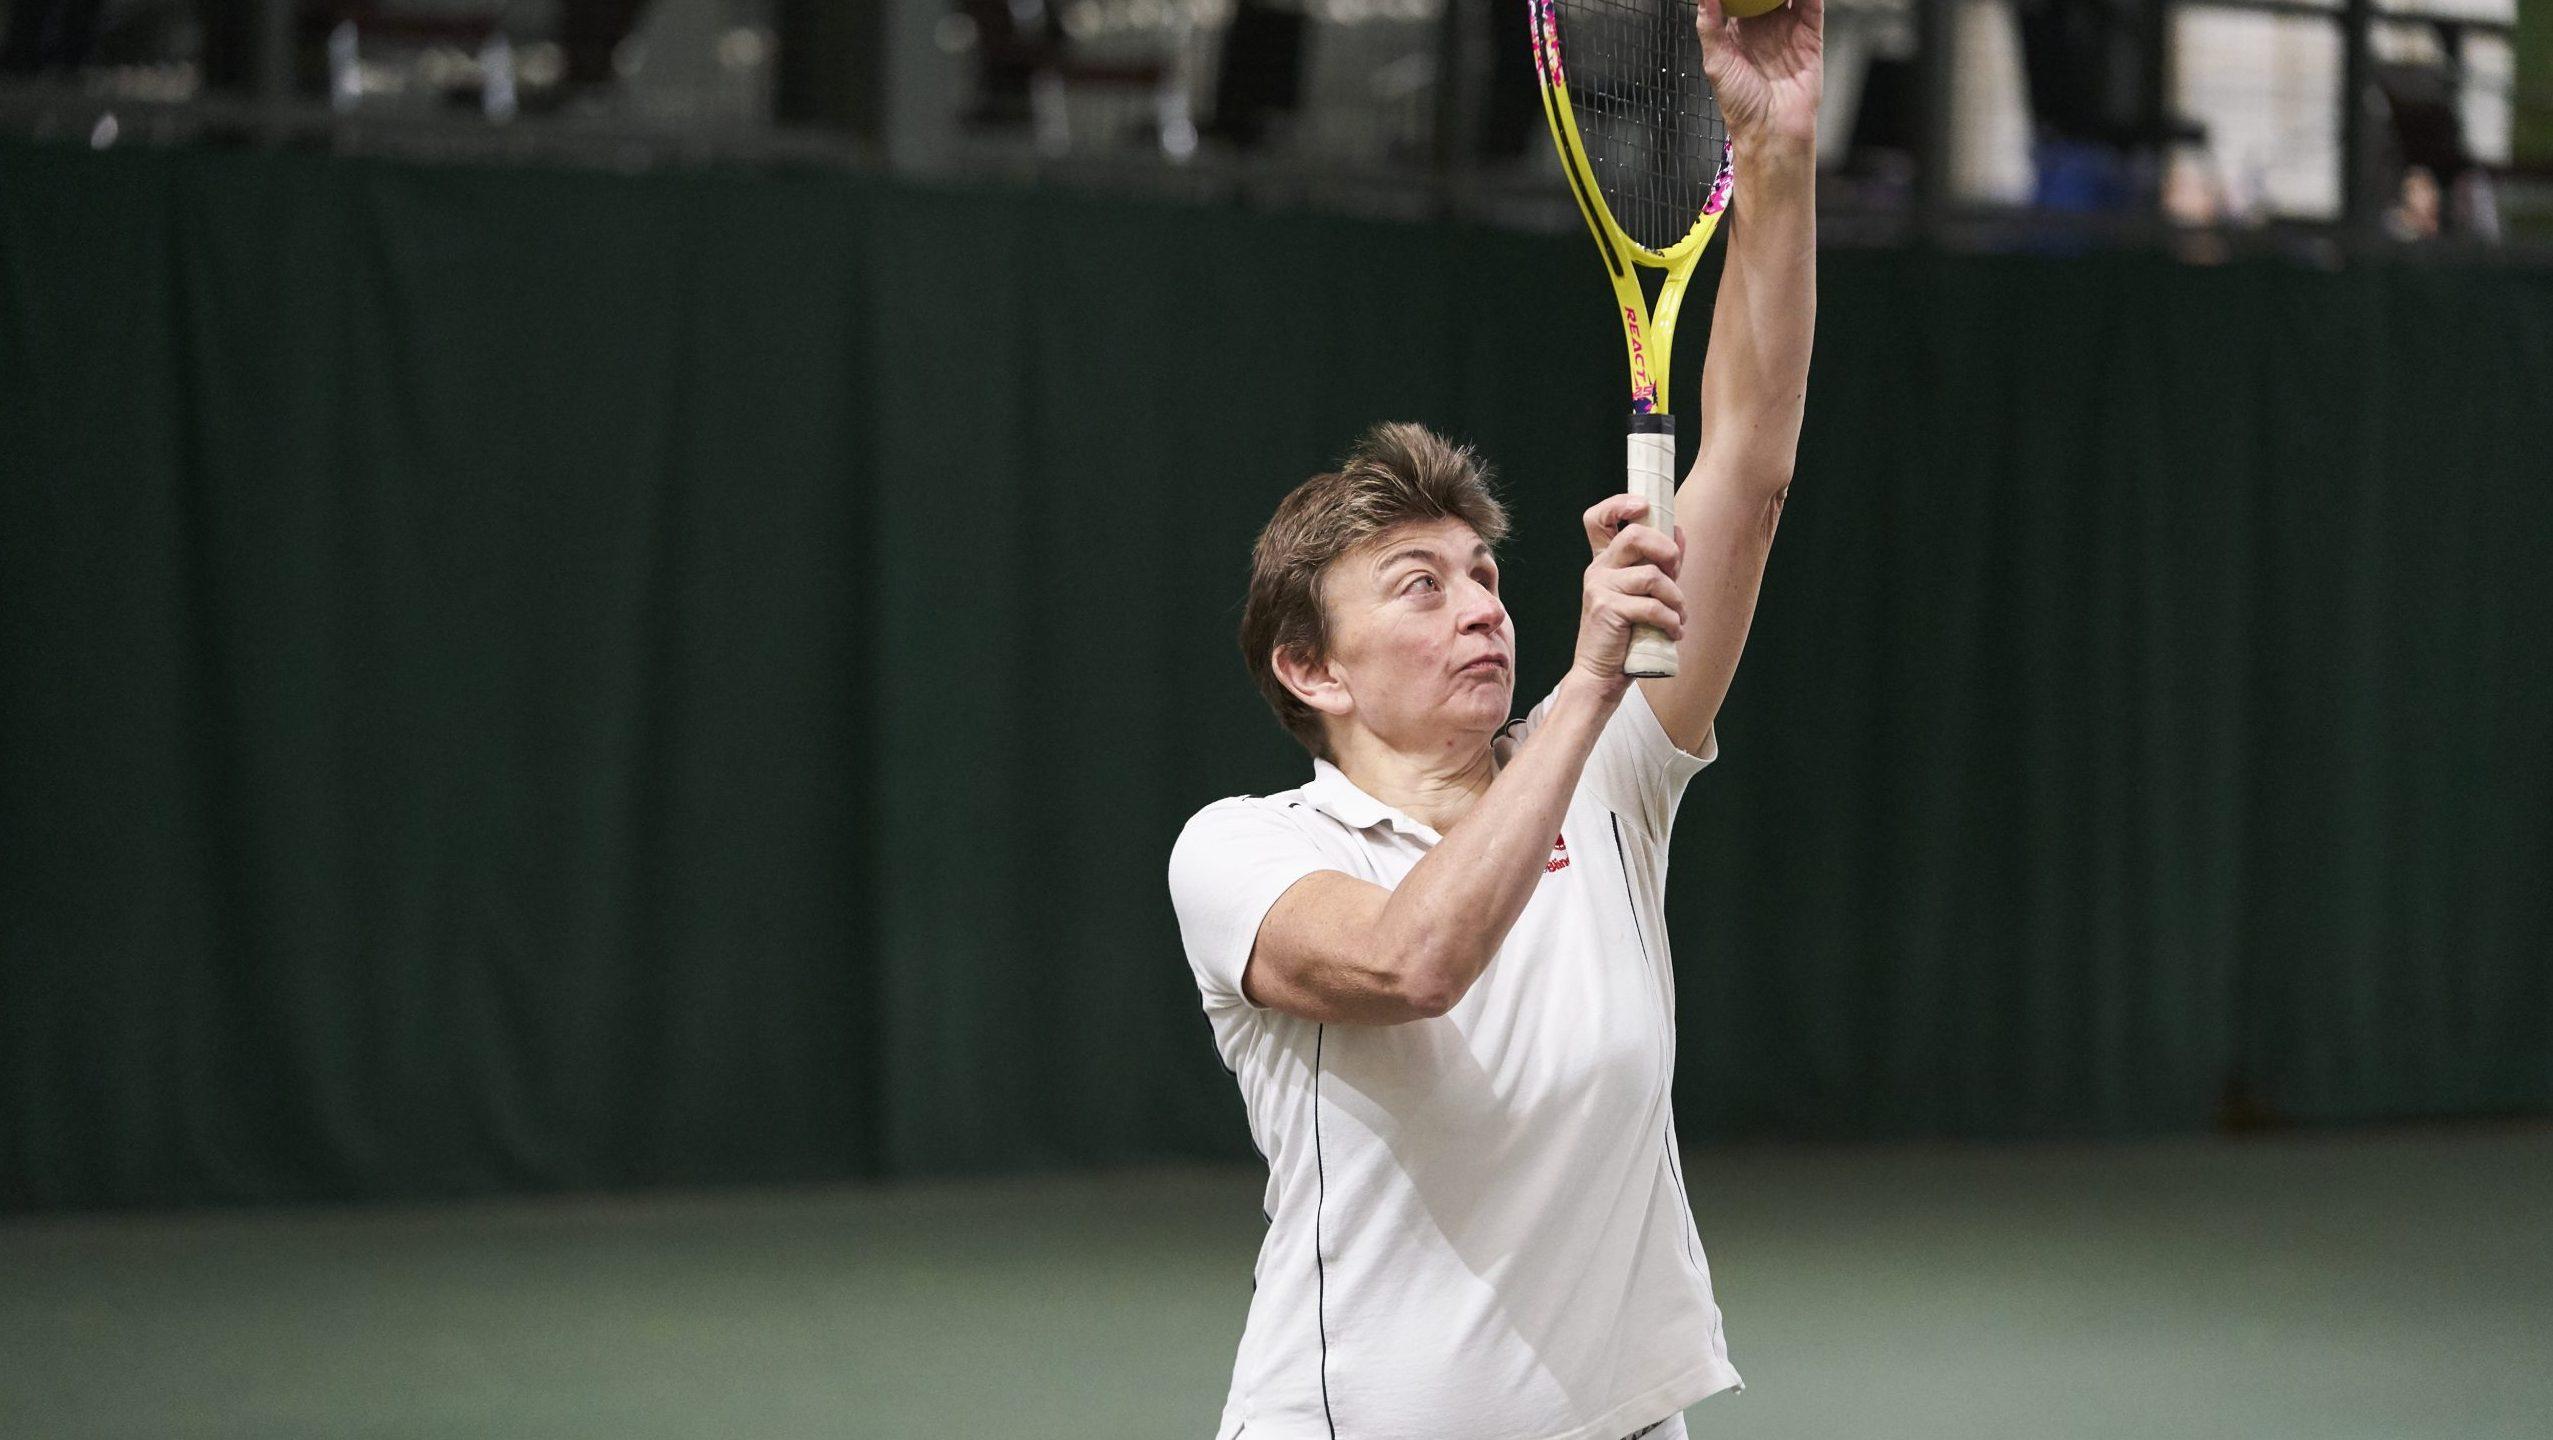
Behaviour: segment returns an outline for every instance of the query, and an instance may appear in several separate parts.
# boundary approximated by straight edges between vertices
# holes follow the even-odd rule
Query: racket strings
[[[1565,67],[1570,104],[1596,188],[1618,226],[1643,249],[1662,252],[1684,237],[1704,213],[1718,175],[1728,135],[1702,68],[1693,0],[1552,0],[1553,44]]]

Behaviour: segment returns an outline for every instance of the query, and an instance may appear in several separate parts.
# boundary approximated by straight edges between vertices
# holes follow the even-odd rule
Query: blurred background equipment
[[[1521,0],[886,0],[854,6],[782,0],[12,0],[0,40],[0,119],[39,134],[112,132],[124,141],[234,136],[446,157],[554,152],[622,167],[721,159],[871,165],[915,176],[1010,178],[1092,189],[1370,214],[1461,216],[1532,229],[1563,229],[1570,216],[1553,167],[1531,150]],[[2395,242],[2531,243],[2544,229],[2539,159],[2520,155],[2521,136],[2542,133],[2544,43],[2522,51],[2517,0],[1836,0],[1830,9],[1826,208],[1832,237],[1883,244],[1913,233],[1952,243],[2161,243],[2174,232],[2206,231],[2210,247],[2173,243],[2185,259],[2254,247],[2296,253]],[[2439,188],[2436,227],[2399,224],[2405,186]]]

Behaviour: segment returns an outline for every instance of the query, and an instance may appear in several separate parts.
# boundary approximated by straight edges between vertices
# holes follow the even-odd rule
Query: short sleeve
[[[1278,898],[1306,875],[1342,867],[1308,833],[1280,811],[1249,800],[1232,799],[1211,804],[1188,821],[1171,853],[1167,877],[1187,959],[1209,1007],[1251,1005],[1242,992],[1242,977],[1262,922]]]
[[[1610,808],[1641,825],[1650,836],[1663,842],[1669,835],[1684,788],[1693,777],[1718,757],[1716,726],[1707,732],[1699,754],[1677,748],[1649,704],[1640,684],[1629,687],[1590,753],[1580,784]],[[1512,731],[1520,742],[1539,725],[1552,700],[1548,696]]]

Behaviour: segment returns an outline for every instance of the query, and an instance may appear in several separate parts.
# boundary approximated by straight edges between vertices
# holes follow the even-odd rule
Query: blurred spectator
[[[571,93],[590,93],[608,87],[615,79],[614,56],[633,28],[649,0],[562,0],[559,39],[566,56],[565,85]]]
[[[2232,253],[2222,229],[2233,218],[2223,177],[2200,135],[2178,138],[2166,152],[2159,198],[2162,214],[2172,230],[2169,240],[2170,251],[2186,263],[2213,264],[2229,259]]]
[[[1206,130],[1245,148],[1262,143],[1274,123],[1290,118],[1300,105],[1311,19],[1299,5],[1278,4],[1268,0],[1238,0],[1224,38],[1213,112]],[[1522,6],[1500,6],[1500,15],[1513,8],[1518,32],[1523,32]],[[1526,53],[1520,37],[1514,51]]]
[[[2386,230],[2397,240],[2415,242],[2433,239],[2440,233],[2441,193],[2434,173],[2424,166],[2412,165],[2404,170],[2396,203],[2386,214]]]
[[[2139,190],[2137,170],[2132,155],[2114,144],[2050,136],[2039,141],[2034,152],[2036,183],[2034,200],[2037,207],[2054,212],[2082,214],[2127,213],[2137,206]]]
[[[1015,7],[1010,0],[962,0],[961,11],[972,23],[976,86],[973,105],[965,116],[969,123],[983,125],[1025,124],[1031,117],[1031,90],[1037,76],[1057,62],[1066,40],[1059,8],[1034,0]]]

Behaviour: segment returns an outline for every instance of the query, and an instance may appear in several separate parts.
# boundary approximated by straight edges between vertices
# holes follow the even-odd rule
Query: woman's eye
[[[1438,584],[1433,576],[1422,574],[1412,578],[1406,588],[1413,592],[1417,591],[1422,587],[1433,590]]]

